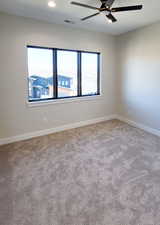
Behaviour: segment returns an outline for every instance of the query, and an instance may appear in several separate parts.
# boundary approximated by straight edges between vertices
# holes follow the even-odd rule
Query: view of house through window
[[[57,65],[58,83],[58,97],[62,97],[77,96],[77,52],[70,51],[58,50],[57,53]]]
[[[100,87],[99,86],[99,53],[96,53],[66,50],[50,48],[43,48],[28,46],[28,79],[29,95],[28,97],[29,101],[35,101],[55,99],[59,98],[87,96],[92,95],[98,95]]]
[[[29,100],[48,99],[53,98],[53,55],[52,50],[46,49],[28,48],[28,69],[29,77],[28,75],[29,87]]]

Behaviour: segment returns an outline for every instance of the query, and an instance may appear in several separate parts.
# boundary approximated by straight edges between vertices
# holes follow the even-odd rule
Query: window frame
[[[29,48],[40,49],[52,50],[53,58],[53,98],[49,98],[37,99],[33,100],[29,99],[29,81],[28,84],[28,96],[27,98],[29,103],[40,102],[53,102],[54,100],[73,99],[87,97],[95,96],[99,96],[101,95],[100,84],[100,57],[101,53],[99,52],[95,52],[80,50],[74,50],[61,48],[43,47],[41,46],[27,45],[27,51]],[[77,53],[77,95],[75,96],[70,96],[58,97],[58,82],[57,63],[57,52],[58,50],[62,51],[66,51],[75,52]],[[81,59],[82,53],[96,54],[97,56],[97,92],[96,94],[92,94],[82,95],[82,63]],[[28,80],[29,74],[27,74],[27,82]],[[27,63],[28,66],[29,68],[28,61],[27,60]],[[28,60],[28,56],[27,59]]]

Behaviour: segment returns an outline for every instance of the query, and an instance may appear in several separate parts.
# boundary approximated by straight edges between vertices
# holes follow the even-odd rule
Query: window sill
[[[76,102],[83,101],[90,101],[101,100],[103,99],[102,95],[95,95],[93,96],[87,96],[79,97],[67,98],[61,99],[49,100],[39,101],[31,102],[27,102],[27,106],[30,107],[34,107],[43,106],[57,104],[64,104]]]

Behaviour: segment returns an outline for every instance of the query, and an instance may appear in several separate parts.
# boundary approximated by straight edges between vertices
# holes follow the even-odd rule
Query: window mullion
[[[77,68],[78,82],[78,96],[82,96],[82,89],[81,74],[81,53],[82,52],[78,51],[78,55],[77,60],[78,61],[77,64]]]
[[[56,98],[57,100],[58,96],[58,84],[57,69],[57,50],[55,49],[53,49],[53,85],[54,89],[53,87],[54,94],[54,98]]]
[[[97,54],[97,63],[98,61],[97,66],[97,94],[100,95],[100,54]]]

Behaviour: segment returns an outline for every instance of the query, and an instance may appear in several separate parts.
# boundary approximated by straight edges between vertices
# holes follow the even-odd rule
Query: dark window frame
[[[79,98],[93,96],[97,96],[101,94],[100,87],[100,52],[95,52],[79,50],[75,50],[59,48],[44,47],[40,46],[27,45],[27,51],[28,49],[28,48],[43,49],[45,49],[52,50],[53,56],[53,97],[51,98],[36,99],[34,100],[29,99],[29,81],[28,84],[28,102],[41,102],[62,99],[66,99]],[[76,96],[72,96],[58,97],[58,82],[57,63],[57,52],[58,50],[62,51],[66,51],[77,52],[77,94]],[[96,94],[92,94],[82,95],[82,69],[81,54],[83,53],[96,54],[97,56],[97,92]]]

